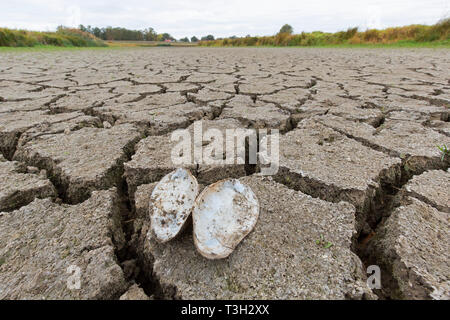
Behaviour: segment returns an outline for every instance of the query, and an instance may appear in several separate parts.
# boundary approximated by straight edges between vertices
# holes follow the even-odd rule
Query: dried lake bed
[[[143,48],[131,49],[0,51],[0,299],[149,299],[153,298],[210,299],[450,299],[449,232],[450,196],[450,156],[438,148],[450,147],[450,49],[214,48]],[[279,170],[272,176],[261,176],[258,164],[194,164],[187,166],[202,188],[223,179],[233,178],[250,187],[259,201],[259,219],[254,228],[226,259],[208,260],[196,251],[190,227],[168,243],[158,243],[150,234],[149,202],[152,191],[161,178],[178,167],[171,159],[171,134],[178,129],[192,130],[199,120],[206,129],[279,129]],[[381,288],[371,287],[366,268],[372,264],[381,267]]]

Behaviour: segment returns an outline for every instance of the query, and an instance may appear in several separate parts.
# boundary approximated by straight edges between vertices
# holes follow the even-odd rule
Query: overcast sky
[[[434,24],[437,20],[450,16],[450,0],[277,0],[81,0],[77,1],[59,0],[2,0],[0,15],[0,26],[4,27],[48,31],[55,30],[58,25],[75,26],[81,24],[95,26],[118,26],[135,29],[154,28],[158,33],[167,32],[178,38],[186,36],[203,36],[209,34],[219,37],[235,35],[239,36],[252,35],[270,35],[276,33],[285,22],[293,26],[295,32],[321,30],[331,32],[344,30],[351,26],[357,26],[363,29],[405,25],[410,24]]]

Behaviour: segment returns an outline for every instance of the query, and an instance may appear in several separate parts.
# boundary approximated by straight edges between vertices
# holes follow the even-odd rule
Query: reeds
[[[313,46],[365,44],[392,44],[406,42],[414,42],[421,43],[425,42],[450,41],[450,18],[446,18],[431,26],[423,25],[412,25],[400,27],[388,28],[383,30],[371,29],[359,32],[357,28],[350,28],[346,31],[342,31],[334,33],[329,33],[317,31],[308,33],[303,32],[299,34],[279,33],[273,36],[251,37],[250,36],[238,38],[234,37],[210,41],[200,41],[199,45],[206,46]]]
[[[78,29],[59,27],[56,32],[42,32],[22,30],[17,30],[4,28],[0,28],[0,46],[13,47],[31,47],[40,45],[45,46],[74,47],[93,47],[106,46],[105,43],[91,34],[82,31]]]

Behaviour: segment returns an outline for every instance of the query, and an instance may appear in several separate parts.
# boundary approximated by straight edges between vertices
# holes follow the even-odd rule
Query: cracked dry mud
[[[449,234],[450,195],[449,155],[443,158],[437,146],[450,145],[450,54],[449,50],[279,49],[152,48],[142,49],[59,51],[0,53],[0,299],[233,299],[387,299],[450,299]],[[195,163],[187,167],[199,181],[199,189],[224,178],[236,178],[252,188],[260,204],[260,217],[254,229],[225,260],[207,260],[195,250],[191,225],[168,243],[159,243],[150,236],[149,198],[159,179],[178,167],[171,161],[172,133],[179,128],[193,132],[200,120],[204,129],[264,128],[280,130],[280,167],[277,174],[268,178],[257,175],[261,167],[248,164],[207,165]],[[374,264],[380,266],[382,289],[371,289],[367,284],[366,267]],[[67,270],[71,265],[80,268],[80,289],[67,287],[73,274]]]

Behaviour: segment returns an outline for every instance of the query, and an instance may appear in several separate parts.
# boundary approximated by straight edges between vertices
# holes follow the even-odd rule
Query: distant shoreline
[[[450,48],[450,17],[432,25],[416,25],[388,28],[382,30],[374,29],[360,31],[356,28],[350,28],[346,31],[328,33],[319,31],[307,33],[292,34],[292,28],[288,33],[281,30],[278,34],[271,36],[253,36],[222,38],[216,39],[210,34],[211,40],[203,40],[196,42],[167,40],[159,41],[133,40],[102,40],[90,32],[84,30],[61,27],[55,32],[44,32],[8,29],[9,28],[0,28],[0,48],[7,47],[33,47],[41,48],[64,47],[108,47],[112,48],[135,47],[259,47],[320,47],[343,48],[416,48],[420,47],[433,48]]]

